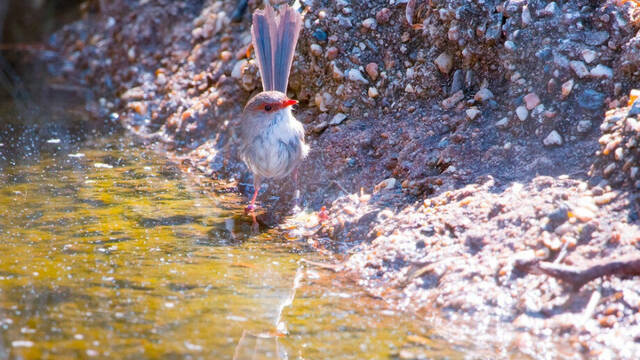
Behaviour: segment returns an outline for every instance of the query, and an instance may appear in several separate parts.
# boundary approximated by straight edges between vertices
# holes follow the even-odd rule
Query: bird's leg
[[[293,172],[294,190],[294,212],[298,212],[300,209],[300,195],[298,173],[298,168],[296,167]]]
[[[255,209],[255,203],[261,184],[261,180],[259,176],[255,175],[254,176],[254,182],[253,180],[254,186],[254,193],[253,195],[250,203],[245,210],[246,213],[253,212]]]

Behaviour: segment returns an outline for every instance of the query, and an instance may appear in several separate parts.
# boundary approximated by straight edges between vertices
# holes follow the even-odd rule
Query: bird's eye
[[[272,110],[272,106],[270,105],[265,105],[264,107],[265,111],[270,111]]]

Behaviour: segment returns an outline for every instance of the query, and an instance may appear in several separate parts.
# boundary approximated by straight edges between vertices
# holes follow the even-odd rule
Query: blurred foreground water
[[[445,341],[436,339],[425,325],[413,317],[386,309],[384,304],[355,290],[355,285],[330,273],[303,265],[299,260],[331,261],[300,244],[290,242],[271,230],[252,236],[250,222],[242,213],[244,199],[233,193],[215,192],[216,184],[202,177],[186,177],[178,168],[153,152],[132,145],[130,140],[111,138],[72,146],[52,137],[38,154],[21,160],[7,159],[0,164],[0,358],[114,358],[319,359],[454,358],[461,357]]]

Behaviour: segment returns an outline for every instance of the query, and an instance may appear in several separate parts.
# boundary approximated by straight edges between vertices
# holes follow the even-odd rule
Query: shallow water
[[[325,271],[303,265],[299,260],[332,261],[296,242],[290,242],[271,230],[252,235],[250,223],[242,213],[243,199],[234,194],[215,191],[215,184],[201,177],[186,176],[155,152],[130,145],[127,140],[111,139],[76,147],[50,142],[48,151],[29,161],[7,162],[0,170],[0,358],[113,358],[318,359],[381,359],[403,357],[457,358],[461,356],[444,341],[435,338],[424,324],[407,315],[387,310],[384,304],[359,292],[351,283]]]

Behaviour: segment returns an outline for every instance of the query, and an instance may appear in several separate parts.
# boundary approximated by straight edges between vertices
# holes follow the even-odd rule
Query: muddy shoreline
[[[365,3],[306,1],[305,22],[292,71],[289,94],[301,102],[295,114],[304,124],[312,151],[300,170],[303,199],[307,214],[290,217],[292,183],[269,182],[260,196],[264,224],[283,227],[294,238],[347,256],[339,270],[349,273],[368,292],[398,307],[451,325],[456,333],[493,346],[499,354],[512,348],[531,356],[631,358],[640,351],[640,279],[614,276],[600,277],[575,290],[553,277],[524,272],[516,264],[527,259],[578,267],[640,254],[638,148],[640,106],[633,91],[640,72],[640,9],[632,2],[467,1],[419,1],[407,12],[407,4],[378,0]],[[181,3],[162,0],[138,3],[119,1],[105,9],[99,9],[56,33],[48,44],[59,54],[50,66],[50,81],[89,88],[95,96],[88,99],[96,119],[114,118],[146,142],[162,142],[171,155],[190,168],[228,182],[229,189],[249,193],[250,175],[236,157],[237,116],[248,98],[260,89],[256,65],[247,50],[250,39],[248,14],[233,22],[236,1],[189,1]],[[249,0],[249,13],[260,4]]]

